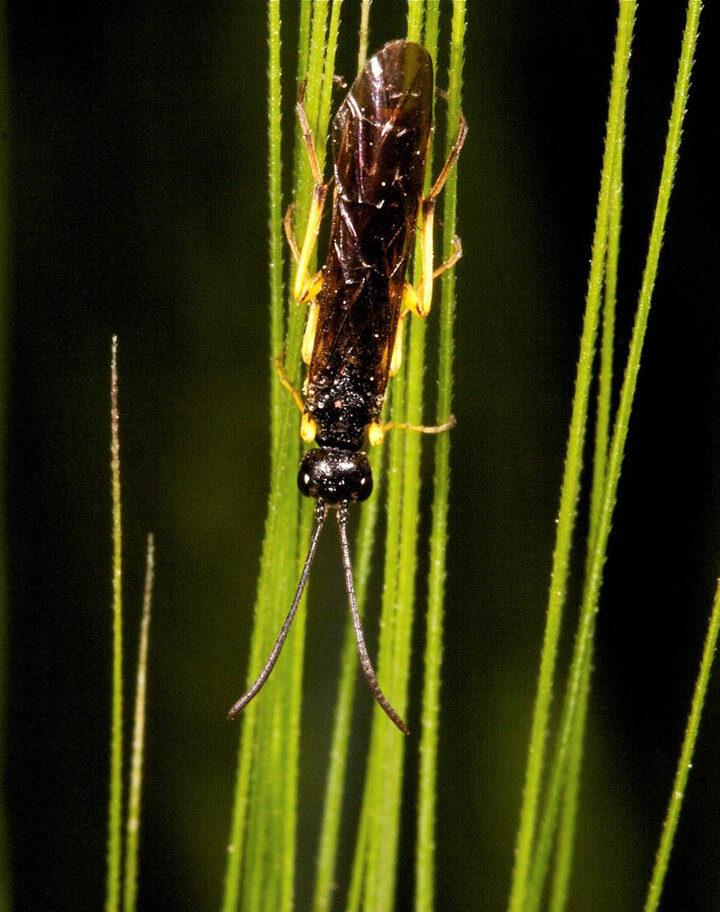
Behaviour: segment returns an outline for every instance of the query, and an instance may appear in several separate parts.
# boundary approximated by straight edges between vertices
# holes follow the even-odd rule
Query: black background
[[[220,897],[237,736],[223,714],[244,680],[268,477],[268,363],[266,218],[266,7],[259,2],[8,3],[11,87],[12,227],[8,491],[10,616],[8,782],[15,902],[17,911],[99,909],[104,890],[111,641],[108,367],[111,334],[120,338],[126,597],[130,656],[140,601],[145,533],[154,530],[158,548],[139,906],[145,909],[217,909]],[[602,153],[616,4],[469,2],[464,105],[471,131],[460,164],[459,229],[466,253],[458,268],[457,376],[438,822],[438,910],[503,909],[509,881],[542,630]],[[717,185],[717,15],[711,3],[705,11],[685,133],[628,445],[601,604],[572,910],[640,908],[659,837],[720,562],[718,459],[720,452]],[[684,16],[683,3],[641,4],[631,65],[617,353],[624,360],[649,231]],[[322,552],[310,601],[301,778],[297,908],[307,907],[345,606],[335,551]],[[663,910],[716,910],[720,876],[720,696],[713,680],[667,883]],[[373,6],[371,49],[404,33],[405,4],[379,1]],[[415,752],[411,746],[408,800],[399,908],[410,908]],[[346,3],[337,71],[354,75],[358,4]],[[361,692],[354,774],[359,787],[370,706]],[[298,3],[284,3],[284,49],[290,64]],[[576,611],[579,572],[574,572],[569,612]],[[291,129],[294,85],[284,87]]]

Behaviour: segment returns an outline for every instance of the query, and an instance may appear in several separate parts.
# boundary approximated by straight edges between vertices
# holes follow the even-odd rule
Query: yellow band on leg
[[[327,186],[319,184],[315,187],[305,235],[298,262],[294,286],[294,295],[297,301],[302,303],[318,292],[322,284],[322,273],[318,274],[311,279],[308,275],[308,269],[322,219],[322,215],[327,193]],[[320,275],[320,285],[316,284]]]
[[[300,436],[305,443],[310,443],[314,441],[317,433],[317,423],[304,411],[301,423]]]
[[[424,317],[429,314],[432,302],[433,270],[433,236],[435,203],[433,198],[423,201],[422,213],[421,236],[422,268],[422,276],[417,291],[418,299],[417,314]]]
[[[311,359],[314,346],[315,335],[318,321],[319,305],[314,299],[311,299],[308,311],[308,316],[301,349],[302,359],[305,364],[310,364]]]
[[[389,372],[391,376],[395,376],[398,372],[402,363],[403,347],[403,336],[404,316],[407,311],[403,311],[399,320],[396,332]],[[406,285],[406,289],[411,289],[413,297],[416,297],[414,290],[411,285]],[[405,292],[402,297],[405,298]]]
[[[382,424],[378,422],[372,422],[368,427],[368,439],[371,446],[378,446],[383,442],[384,436],[384,428]]]

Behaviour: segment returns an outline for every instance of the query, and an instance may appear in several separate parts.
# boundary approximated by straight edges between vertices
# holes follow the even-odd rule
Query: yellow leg
[[[311,277],[308,272],[309,265],[317,238],[322,218],[323,211],[328,189],[326,185],[320,184],[315,186],[304,241],[299,255],[293,291],[297,302],[302,303],[316,296],[322,287],[322,271],[317,273]]]
[[[284,371],[283,358],[284,360],[284,351],[282,351],[274,358],[274,364],[276,373],[281,383],[291,395],[300,412],[304,412],[304,401],[300,393],[294,387]]]
[[[309,364],[311,359],[318,316],[318,306],[314,298],[322,287],[323,275],[321,270],[313,276],[305,279],[304,287],[300,291],[299,302],[307,301],[310,308],[302,345],[302,356],[304,363]],[[295,260],[299,264],[301,255],[292,227],[292,213],[295,207],[294,203],[288,206],[284,220],[284,228],[287,239]],[[299,265],[296,279],[296,286],[300,275]],[[294,291],[298,298],[298,291],[297,286]]]
[[[458,134],[455,142],[433,187],[428,195],[428,199],[436,199],[444,186],[451,170],[456,163],[465,140],[468,129],[467,121],[461,112],[459,121]]]
[[[295,403],[302,414],[300,434],[302,439],[307,443],[311,443],[315,438],[317,431],[317,427],[316,423],[306,411],[303,399],[301,395],[295,388],[285,373],[283,365],[283,351],[275,357],[275,367],[276,373],[281,383],[290,393]]]
[[[463,253],[461,241],[459,237],[455,236],[453,239],[453,252],[450,257],[434,270],[433,275],[433,279],[437,279],[439,277],[448,269],[455,265],[456,262],[462,257]]]
[[[404,320],[409,308],[402,310],[396,332],[389,372],[391,376],[395,376],[398,372],[402,363],[403,345],[403,336]],[[414,288],[407,284],[403,293],[403,300],[405,300],[406,292],[409,288],[414,296]]]
[[[372,446],[376,446],[382,443],[386,433],[394,429],[415,431],[426,434],[438,434],[450,430],[456,426],[456,420],[454,416],[450,416],[449,421],[439,426],[432,426],[416,425],[408,423],[392,422],[380,423],[382,422],[374,422],[369,425],[368,430],[368,440]]]
[[[416,303],[415,312],[420,316],[427,316],[431,309],[433,279],[440,275],[460,258],[462,251],[459,240],[455,240],[455,249],[451,257],[435,271],[433,264],[433,235],[435,204],[438,196],[442,190],[463,146],[467,132],[467,122],[461,113],[457,138],[436,181],[427,197],[423,200],[421,210],[420,237],[422,270],[421,277],[416,289]]]
[[[395,376],[399,370],[402,363],[404,319],[409,311],[419,316],[428,316],[431,302],[429,296],[423,302],[423,294],[431,293],[432,285],[423,281],[417,289],[409,283],[404,285],[399,323],[397,328],[390,366],[390,376]],[[432,279],[438,278],[445,271],[453,266],[462,257],[462,246],[459,238],[454,237],[454,250],[451,256],[432,272]],[[423,255],[425,260],[427,256],[427,247],[430,251],[430,262],[426,264],[429,271],[432,265],[432,248],[430,244],[426,244],[424,239]],[[427,233],[431,242],[432,239],[432,230]]]
[[[304,240],[300,249],[292,233],[289,210],[285,220],[285,231],[297,264],[294,286],[294,294],[297,301],[301,303],[316,296],[322,286],[322,272],[310,277],[308,273],[308,269],[318,234],[329,187],[324,181],[320,170],[311,129],[308,122],[301,95],[296,105],[296,109],[308,155],[315,185]]]
[[[430,197],[423,201],[421,213],[420,239],[422,258],[422,269],[421,278],[416,290],[417,296],[416,312],[419,316],[426,317],[430,312],[432,300],[432,289],[434,273],[433,264],[433,253],[434,240],[433,235],[435,203],[435,199]]]
[[[310,301],[307,321],[301,349],[302,359],[305,364],[310,364],[313,348],[318,319],[319,306],[313,297]]]

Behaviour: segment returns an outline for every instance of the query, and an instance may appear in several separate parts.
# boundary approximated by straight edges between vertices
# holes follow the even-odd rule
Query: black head
[[[373,486],[372,473],[369,461],[364,453],[328,448],[310,450],[303,458],[298,475],[298,487],[303,495],[316,498],[330,505],[351,501],[362,502],[370,496]]]

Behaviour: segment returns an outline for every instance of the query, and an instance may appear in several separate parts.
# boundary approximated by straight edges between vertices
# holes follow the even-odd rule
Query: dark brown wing
[[[360,446],[365,425],[377,418],[383,402],[399,315],[406,268],[413,242],[418,206],[421,201],[427,148],[431,129],[433,90],[432,62],[426,50],[410,41],[392,41],[366,63],[333,120],[333,142],[335,187],[330,242],[319,302],[319,318],[310,368],[306,401],[319,426],[318,439],[330,445]]]

